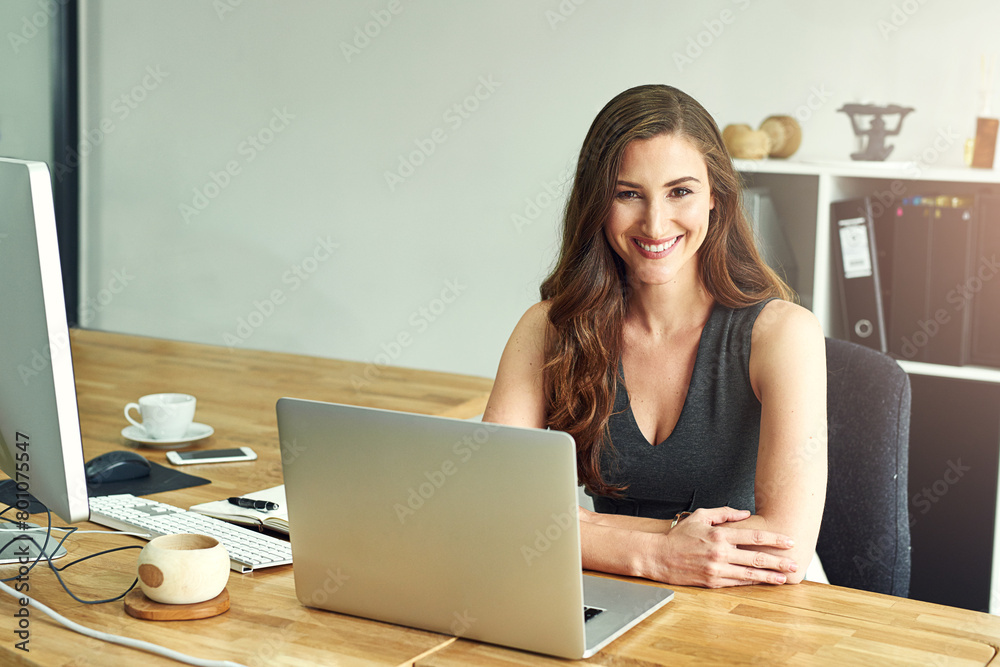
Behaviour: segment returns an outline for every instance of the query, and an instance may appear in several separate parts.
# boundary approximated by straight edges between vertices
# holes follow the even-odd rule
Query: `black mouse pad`
[[[150,462],[150,476],[122,481],[99,483],[88,482],[88,496],[93,497],[127,493],[138,496],[143,496],[201,485],[210,483],[210,480],[181,472],[154,462]]]

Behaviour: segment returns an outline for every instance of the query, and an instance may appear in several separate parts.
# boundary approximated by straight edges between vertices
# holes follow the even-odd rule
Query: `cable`
[[[39,548],[39,554],[27,569],[22,572],[17,576],[23,576],[31,571],[43,558],[48,562],[51,568],[51,559],[47,552],[47,548],[51,537],[52,523],[51,511],[46,508],[47,520],[45,539],[44,544],[40,546],[33,538],[28,538],[35,546]],[[15,521],[3,516],[8,510],[13,509],[12,505],[8,507],[0,512],[0,518],[21,528],[28,528],[27,524],[22,521]],[[58,550],[69,536],[77,528],[69,527],[67,532],[54,548],[54,553]],[[16,536],[8,542],[2,547],[5,549],[21,538]],[[9,577],[5,579],[0,579],[0,582],[7,581],[18,577]]]
[[[84,600],[72,592],[59,573],[74,565],[97,556],[128,549],[141,549],[141,545],[131,545],[109,549],[92,554],[67,563],[61,567],[54,564],[51,555],[45,548],[48,544],[51,531],[55,530],[66,533],[58,542],[52,552],[57,552],[72,533],[128,534],[148,538],[148,535],[135,533],[117,533],[109,531],[80,531],[75,527],[55,527],[51,525],[51,513],[47,511],[48,519],[48,525],[44,527],[24,527],[22,522],[13,521],[2,515],[8,510],[0,511],[0,518],[13,524],[21,526],[20,532],[46,531],[45,546],[40,546],[36,540],[29,536],[20,536],[12,538],[3,548],[11,545],[16,541],[28,540],[39,548],[39,554],[30,565],[23,572],[19,571],[19,575],[0,579],[0,583],[16,579],[20,579],[29,573],[44,558],[48,565],[67,594],[75,600],[83,604],[99,604],[116,601],[125,597],[138,583],[138,578],[134,579],[130,586],[121,594],[111,598],[96,600]]]
[[[41,603],[30,597],[17,592],[5,583],[0,582],[0,589],[18,599],[27,599],[28,605],[35,608],[69,629],[80,634],[100,640],[148,652],[198,667],[247,667],[239,662],[208,660],[194,657],[144,641],[107,633],[91,629],[68,619]]]
[[[122,535],[139,537],[148,540],[150,539],[150,533],[130,532],[111,530],[79,530],[74,527],[63,527],[53,526],[50,528],[39,526],[34,527],[27,527],[21,530],[21,532],[33,532],[49,530],[63,532],[74,533],[78,535],[87,534]]]
[[[65,533],[52,551],[57,551],[71,534],[78,532],[116,534],[128,534],[109,531],[78,531],[76,527],[53,527],[51,513],[47,509],[48,523],[46,527],[29,527],[23,531],[46,531],[44,545],[40,546],[33,537],[21,537],[12,539],[10,543],[18,539],[27,539],[40,548],[40,552],[30,565],[16,576],[0,580],[0,589],[18,599],[27,600],[28,604],[74,632],[100,640],[152,653],[197,667],[246,667],[237,662],[200,659],[144,641],[98,631],[79,624],[64,617],[45,605],[28,596],[16,591],[4,582],[22,578],[44,559],[64,589],[74,600],[86,604],[97,604],[119,600],[136,586],[138,579],[121,595],[104,600],[87,601],[76,596],[68,587],[59,573],[76,564],[94,557],[126,549],[142,549],[139,545],[119,547],[91,554],[60,566],[54,565],[47,549],[52,531],[57,530]],[[3,515],[8,510],[2,510],[0,514],[0,519],[23,526],[22,522],[12,521]]]
[[[85,560],[101,555],[121,550],[142,548],[137,545],[120,547],[85,556],[60,567],[55,566],[48,558],[49,566],[55,576],[66,592],[76,601],[85,604],[99,604],[116,601],[125,597],[138,583],[138,578],[135,578],[130,586],[121,594],[112,598],[97,600],[85,600],[79,597],[72,592],[64,581],[59,573],[69,567]]]

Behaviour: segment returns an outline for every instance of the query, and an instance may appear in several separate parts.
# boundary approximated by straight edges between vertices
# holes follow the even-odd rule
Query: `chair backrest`
[[[831,584],[904,597],[908,595],[911,565],[907,481],[911,396],[908,376],[891,358],[872,349],[846,341],[826,339],[828,378],[828,447],[829,471],[826,503],[816,550]]]

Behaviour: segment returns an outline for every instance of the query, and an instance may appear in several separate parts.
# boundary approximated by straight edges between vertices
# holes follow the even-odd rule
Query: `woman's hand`
[[[691,585],[712,588],[760,583],[783,584],[786,580],[786,573],[797,572],[798,566],[793,560],[753,549],[759,547],[788,549],[794,546],[792,539],[787,536],[758,529],[734,527],[734,523],[751,517],[750,511],[724,507],[708,509],[698,509],[664,534],[650,535],[656,553],[653,561],[654,571],[647,575],[652,579],[678,585]]]

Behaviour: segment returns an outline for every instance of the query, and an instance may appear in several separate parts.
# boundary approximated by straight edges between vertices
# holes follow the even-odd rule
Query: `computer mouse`
[[[85,467],[85,474],[89,483],[102,483],[123,481],[145,477],[150,475],[151,465],[147,459],[135,452],[124,450],[119,450],[100,455],[90,460]]]

